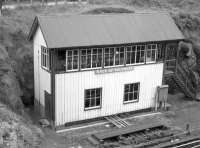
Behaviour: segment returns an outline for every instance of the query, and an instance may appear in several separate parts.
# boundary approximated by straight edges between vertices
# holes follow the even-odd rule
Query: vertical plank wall
[[[34,97],[36,101],[37,102],[41,104],[42,107],[43,105],[43,109],[40,109],[41,111],[42,116],[44,116],[44,90],[45,90],[49,93],[51,93],[50,77],[50,73],[41,68],[41,46],[47,47],[40,28],[38,27],[35,35],[33,40],[34,58]]]
[[[55,122],[56,126],[65,124],[67,122],[71,122],[79,120],[83,120],[97,117],[101,116],[105,116],[118,113],[131,111],[154,107],[155,101],[156,88],[162,84],[163,63],[154,64],[135,66],[133,70],[129,71],[100,74],[96,74],[94,71],[85,71],[72,73],[56,74],[55,79],[55,94],[56,98],[55,107],[56,114],[55,115]],[[85,111],[84,108],[84,89],[97,88],[102,86],[102,108],[98,109]],[[124,84],[130,83],[134,83],[136,82],[140,82],[140,89],[139,102],[126,104],[123,104]]]

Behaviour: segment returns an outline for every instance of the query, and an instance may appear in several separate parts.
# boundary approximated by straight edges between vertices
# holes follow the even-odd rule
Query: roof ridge
[[[73,17],[71,16],[76,17],[77,15],[77,17],[81,16],[85,17],[86,16],[102,16],[106,17],[107,16],[122,15],[131,15],[148,14],[152,15],[150,14],[164,14],[169,15],[169,12],[165,11],[161,11],[157,12],[153,11],[151,12],[141,12],[125,13],[109,13],[93,14],[81,14],[83,13],[77,14],[58,14],[38,15],[35,17]]]

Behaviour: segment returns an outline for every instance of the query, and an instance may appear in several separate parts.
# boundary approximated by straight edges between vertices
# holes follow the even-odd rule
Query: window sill
[[[127,104],[139,102],[139,99],[136,100],[126,101],[123,102],[123,104]]]
[[[42,69],[48,72],[50,72],[49,68],[42,66],[41,67]]]
[[[94,110],[97,109],[101,109],[101,106],[96,106],[94,107],[84,108],[84,111]]]

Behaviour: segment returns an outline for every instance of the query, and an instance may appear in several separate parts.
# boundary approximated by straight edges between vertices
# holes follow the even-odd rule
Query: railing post
[[[177,70],[177,67],[179,63],[178,64],[179,59],[178,61],[179,57],[179,50],[180,52],[179,46],[179,42],[178,44],[177,52],[176,59],[175,72],[176,74]]]

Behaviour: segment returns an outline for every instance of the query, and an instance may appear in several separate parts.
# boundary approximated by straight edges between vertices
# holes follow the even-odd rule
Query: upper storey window
[[[103,66],[102,65],[102,48],[95,48],[91,49],[85,49],[81,50],[81,69],[95,68]]]
[[[145,55],[144,57],[145,53],[145,45],[133,45],[135,46],[131,46],[127,47],[126,56],[126,64],[134,64],[138,63],[136,64],[144,63],[145,61]]]
[[[50,64],[49,53],[49,49],[44,47],[42,47],[41,50],[41,65],[44,69],[49,70],[50,68]]]
[[[107,67],[111,66],[124,65],[125,49],[124,47],[108,47],[110,48],[105,48],[104,51],[104,66]]]
[[[79,55],[78,50],[67,50],[66,53],[66,70],[69,71],[78,70],[79,66]]]
[[[148,63],[157,61],[156,60],[156,54],[157,48],[157,44],[149,44],[147,45],[146,54],[146,62]]]
[[[62,64],[63,66],[59,69],[63,69],[67,71],[72,71],[83,70],[100,68],[104,68],[118,66],[124,66],[142,64],[156,62],[156,58],[158,50],[157,44],[140,44],[138,45],[127,46],[115,47],[95,48],[81,49],[77,49],[65,50],[66,52],[66,60],[67,61]],[[44,59],[45,59],[49,58],[49,54],[48,51],[44,50]],[[49,59],[48,61],[44,60],[43,65],[44,65],[49,68]],[[65,61],[65,59],[62,58],[62,61]],[[61,64],[61,62],[58,63]]]

